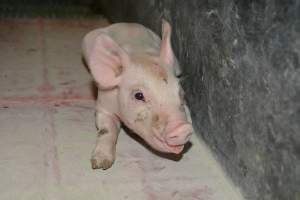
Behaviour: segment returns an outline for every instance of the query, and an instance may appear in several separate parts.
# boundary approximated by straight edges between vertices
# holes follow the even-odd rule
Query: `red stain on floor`
[[[44,116],[45,120],[48,122],[49,126],[46,127],[44,136],[46,145],[46,150],[44,154],[44,163],[46,163],[46,167],[49,169],[47,176],[48,179],[52,177],[54,178],[55,184],[60,185],[61,183],[61,171],[59,162],[59,158],[58,151],[56,143],[57,133],[56,128],[54,122],[54,118],[53,114],[55,113],[55,109],[49,107],[45,113]]]
[[[54,88],[48,83],[46,82],[44,83],[40,86],[38,87],[38,91],[42,93],[48,93],[54,90]]]
[[[43,69],[42,75],[43,77],[43,81],[42,85],[38,87],[38,91],[42,93],[43,94],[47,94],[53,90],[53,88],[49,82],[48,75],[48,68],[46,60],[46,50],[45,31],[45,24],[44,19],[38,17],[37,22],[39,29],[39,44],[41,51],[41,62]]]
[[[72,95],[67,95],[61,94],[63,95],[56,95],[58,96],[52,95],[54,96],[49,95],[39,96],[14,96],[4,97],[0,97],[0,105],[6,105],[6,106],[19,103],[57,103],[62,104],[70,102],[87,101],[94,101],[94,98],[90,96]]]

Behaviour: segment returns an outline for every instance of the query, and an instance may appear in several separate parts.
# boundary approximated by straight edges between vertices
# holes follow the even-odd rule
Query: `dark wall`
[[[300,0],[282,0],[239,1],[227,0],[126,0],[98,0],[103,12],[115,22],[120,21],[128,21],[139,22],[160,33],[161,16],[169,20],[173,27],[173,34],[172,43],[184,71],[184,85],[195,128],[211,148],[235,183],[243,189],[246,199],[267,200],[300,200],[300,29]]]
[[[94,11],[93,0],[0,0],[0,18],[32,18],[41,17],[54,18],[58,17],[60,18],[65,17],[70,18],[89,17],[93,17],[96,13],[96,9]],[[98,15],[94,17],[99,17]]]

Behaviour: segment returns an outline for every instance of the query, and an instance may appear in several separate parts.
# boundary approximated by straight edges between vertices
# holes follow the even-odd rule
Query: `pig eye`
[[[134,95],[135,99],[142,101],[145,101],[145,98],[142,92],[136,92]]]

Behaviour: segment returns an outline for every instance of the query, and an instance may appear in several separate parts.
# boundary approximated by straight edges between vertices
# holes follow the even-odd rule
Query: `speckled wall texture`
[[[246,199],[265,200],[300,200],[300,1],[263,0],[259,1],[208,0],[137,0],[99,0],[103,12],[115,22],[120,21],[132,21],[141,23],[160,33],[160,20],[162,16],[169,20],[173,27],[173,34],[172,43],[184,71],[183,80],[187,101],[191,111],[195,128],[211,148],[235,183],[243,189]]]

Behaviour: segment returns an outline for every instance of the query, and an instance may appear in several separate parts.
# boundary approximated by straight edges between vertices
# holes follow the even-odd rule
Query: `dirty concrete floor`
[[[94,120],[94,95],[90,75],[81,62],[80,45],[82,36],[90,30],[107,24],[106,20],[56,19],[12,19],[0,20],[0,200],[37,200],[41,199],[50,200],[70,199],[75,200],[90,199],[119,200],[123,199],[136,200],[166,200],[170,199],[179,200],[237,200],[242,199],[237,189],[230,183],[217,163],[201,140],[193,137],[191,146],[180,160],[176,161],[156,155],[125,133],[120,134],[117,149],[117,160],[111,169],[105,171],[101,170],[92,170],[89,161],[91,152],[95,144],[96,132]]]

